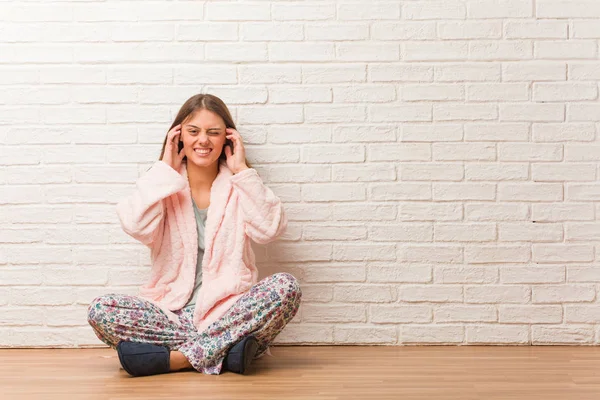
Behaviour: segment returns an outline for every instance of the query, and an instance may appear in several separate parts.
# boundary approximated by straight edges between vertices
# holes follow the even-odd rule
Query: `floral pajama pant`
[[[153,304],[136,296],[109,294],[98,297],[88,307],[88,321],[99,339],[114,349],[120,340],[149,343],[164,346],[173,351],[178,350],[186,357],[195,370],[206,374],[217,375],[221,373],[223,361],[229,349],[246,336],[253,332],[259,344],[255,359],[261,357],[268,349],[270,344],[296,314],[301,301],[302,293],[297,279],[289,273],[276,273],[261,280],[254,285],[218,320],[214,322],[203,332],[198,332],[192,323],[194,304],[174,312],[182,322],[181,327],[169,320],[165,313]]]

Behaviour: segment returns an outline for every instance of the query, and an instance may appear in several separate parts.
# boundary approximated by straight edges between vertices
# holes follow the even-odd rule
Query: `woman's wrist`
[[[239,173],[245,170],[250,169],[247,165],[244,165],[243,167],[237,170],[233,173],[234,175]]]

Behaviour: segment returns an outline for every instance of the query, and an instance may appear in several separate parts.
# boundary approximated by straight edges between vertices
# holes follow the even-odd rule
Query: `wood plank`
[[[115,351],[107,349],[0,349],[0,386],[3,399],[41,398],[46,399],[148,399],[171,397],[181,399],[322,399],[454,399],[459,400],[482,399],[565,399],[572,400],[600,399],[600,348],[575,346],[298,346],[275,346],[271,348],[273,357],[266,355],[253,363],[250,375],[240,375],[229,372],[218,375],[206,375],[190,371],[134,378],[121,369]]]

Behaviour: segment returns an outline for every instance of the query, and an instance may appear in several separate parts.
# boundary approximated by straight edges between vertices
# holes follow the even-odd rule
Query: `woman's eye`
[[[217,131],[211,131],[209,132],[207,133],[209,134],[214,135],[218,135],[221,133]],[[198,133],[198,131],[193,130],[189,130],[191,131],[187,131],[191,134],[194,135]]]

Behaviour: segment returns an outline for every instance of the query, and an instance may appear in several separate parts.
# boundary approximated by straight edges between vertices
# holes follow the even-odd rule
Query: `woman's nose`
[[[208,141],[208,135],[204,134],[200,134],[198,138],[199,143],[204,144],[206,144]]]

